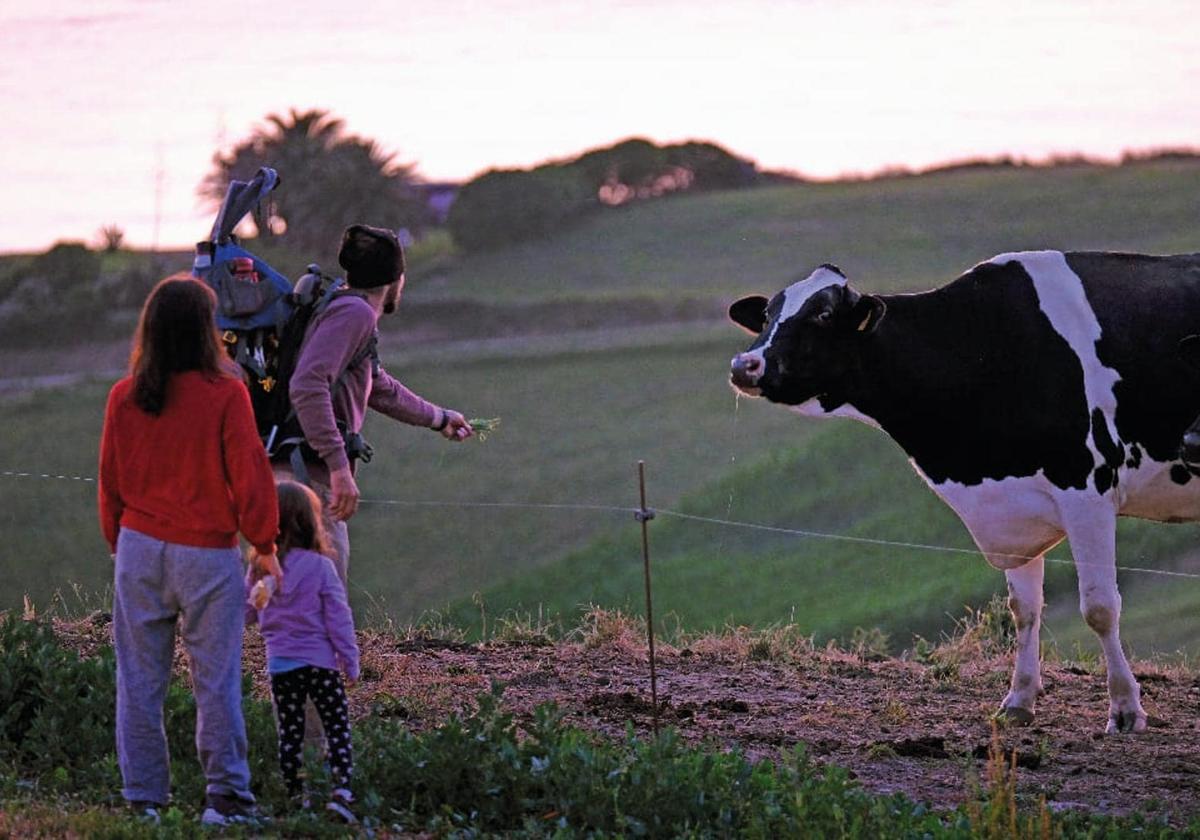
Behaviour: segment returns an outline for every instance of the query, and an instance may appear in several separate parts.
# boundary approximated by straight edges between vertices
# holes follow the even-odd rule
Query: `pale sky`
[[[636,134],[662,143],[696,138],[716,142],[762,166],[824,177],[1004,153],[1033,158],[1074,151],[1110,158],[1127,149],[1200,145],[1200,15],[1192,1],[1046,0],[1042,2],[914,2],[902,0],[740,0],[736,2],[585,0],[551,3],[523,0],[329,3],[142,0],[6,0],[0,10],[0,180],[5,200],[0,225],[0,251],[41,249],[62,238],[94,240],[102,224],[120,225],[133,245],[185,246],[206,234],[212,215],[194,195],[215,150],[229,148],[272,112],[323,107],[343,119],[351,132],[375,139],[427,178],[462,180],[491,167],[531,166],[547,158],[565,158]]]

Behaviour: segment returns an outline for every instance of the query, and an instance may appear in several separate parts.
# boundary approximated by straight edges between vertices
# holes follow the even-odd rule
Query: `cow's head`
[[[728,317],[757,338],[747,350],[734,357],[731,364],[731,383],[739,392],[752,396],[762,396],[773,402],[797,405],[837,389],[854,356],[856,343],[874,331],[885,314],[886,306],[880,298],[860,294],[848,286],[845,275],[835,266],[826,264],[772,297],[752,296],[743,298],[730,305]]]

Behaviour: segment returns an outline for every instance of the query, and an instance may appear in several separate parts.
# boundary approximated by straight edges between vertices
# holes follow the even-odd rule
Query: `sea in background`
[[[822,177],[1007,154],[1036,159],[1073,153],[1112,158],[1129,149],[1200,145],[1200,51],[1195,50],[1196,10],[1189,0],[1132,3],[1121,0],[910,2],[823,0],[740,0],[736,3],[500,0],[332,4],[311,0],[249,4],[217,0],[198,5],[167,0],[10,0],[0,7],[0,178],[5,199],[0,225],[0,251],[38,250],[64,237],[94,241],[101,225],[118,224],[132,246],[185,246],[206,233],[212,210],[200,204],[195,192],[216,151],[232,147],[268,114],[311,108],[330,109],[355,134],[372,138],[428,179],[464,180],[490,167],[527,166],[637,135],[664,142],[693,138],[713,140],[768,167]]]

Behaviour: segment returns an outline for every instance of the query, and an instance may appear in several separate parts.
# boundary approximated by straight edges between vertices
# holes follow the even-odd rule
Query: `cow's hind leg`
[[[1066,528],[1077,571],[1080,599],[1080,609],[1086,622],[1098,637],[1106,662],[1108,688],[1110,703],[1106,732],[1144,731],[1147,725],[1146,714],[1140,703],[1140,688],[1122,648],[1119,637],[1119,622],[1122,601],[1117,586],[1115,540],[1115,513],[1110,509],[1098,510],[1094,500],[1079,506],[1086,509],[1067,519]]]
[[[1016,629],[1016,648],[1013,673],[1009,691],[1002,703],[1000,712],[1006,719],[1023,726],[1033,721],[1037,697],[1042,689],[1040,669],[1040,625],[1043,603],[1044,560],[1040,555],[1022,565],[1005,571],[1009,596],[1009,603]]]

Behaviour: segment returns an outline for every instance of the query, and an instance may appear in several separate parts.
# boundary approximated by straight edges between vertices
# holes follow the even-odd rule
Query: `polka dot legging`
[[[277,719],[280,767],[290,793],[297,794],[301,789],[299,774],[302,764],[305,727],[305,699],[312,698],[326,734],[328,761],[335,780],[342,787],[348,786],[352,768],[352,756],[348,704],[340,673],[334,670],[308,666],[270,675]]]

